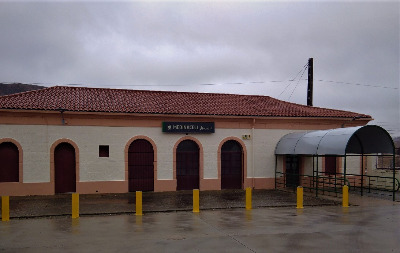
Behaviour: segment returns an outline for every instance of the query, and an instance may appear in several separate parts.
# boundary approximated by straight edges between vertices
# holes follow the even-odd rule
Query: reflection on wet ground
[[[102,216],[87,216],[76,219],[67,216],[31,219],[16,219],[0,223],[0,252],[165,252],[328,252],[400,252],[400,221],[399,217],[400,206],[397,202],[381,206],[355,206],[348,208],[333,206],[307,207],[301,210],[291,207],[258,208],[253,210],[237,209],[208,210],[195,214],[189,211],[148,213],[143,216],[137,216],[130,214]]]

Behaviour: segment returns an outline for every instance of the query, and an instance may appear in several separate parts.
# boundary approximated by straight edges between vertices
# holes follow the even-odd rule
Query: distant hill
[[[47,87],[36,85],[27,84],[17,83],[0,83],[0,96],[6,95],[23,92],[28,91],[42,89]]]

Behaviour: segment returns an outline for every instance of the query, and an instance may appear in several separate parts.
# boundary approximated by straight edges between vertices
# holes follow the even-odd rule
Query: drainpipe
[[[63,113],[67,110],[63,109],[59,108],[61,109],[57,109],[59,110],[61,114],[62,119],[61,123],[62,121],[62,125],[66,125],[65,124],[64,114]]]

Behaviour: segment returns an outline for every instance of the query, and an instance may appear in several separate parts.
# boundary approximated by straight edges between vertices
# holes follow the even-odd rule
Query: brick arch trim
[[[65,138],[58,140],[54,142],[50,148],[50,181],[53,185],[55,182],[55,166],[54,157],[55,149],[59,144],[63,143],[67,143],[73,146],[75,150],[75,168],[76,178],[76,182],[80,182],[79,163],[79,148],[77,144],[73,141],[69,139]],[[53,189],[54,191],[54,186]]]
[[[200,182],[199,184],[201,189],[202,178],[203,180],[204,178],[204,170],[203,157],[204,153],[203,151],[203,147],[200,141],[197,139],[191,136],[187,136],[180,138],[175,144],[173,150],[173,179],[176,180],[176,168],[177,170],[176,162],[176,158],[177,148],[180,143],[185,140],[189,140],[193,141],[198,145],[199,149],[199,174]]]
[[[125,181],[128,181],[129,174],[128,161],[128,153],[130,145],[136,140],[141,139],[143,139],[147,141],[152,145],[154,153],[154,184],[156,183],[157,177],[157,146],[155,142],[149,137],[142,135],[138,135],[140,136],[135,136],[128,140],[128,141],[125,146],[124,152],[125,162]]]
[[[243,180],[242,184],[243,183],[242,187],[244,187],[244,182],[247,178],[247,149],[245,143],[240,139],[236,137],[232,136],[231,137],[227,137],[223,139],[220,143],[218,147],[218,156],[217,160],[218,170],[218,179],[221,186],[221,166],[222,168],[221,161],[221,153],[222,147],[224,143],[230,140],[233,140],[237,142],[241,145],[243,154]]]

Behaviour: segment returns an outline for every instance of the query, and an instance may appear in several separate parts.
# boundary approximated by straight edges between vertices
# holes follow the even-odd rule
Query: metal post
[[[347,185],[344,185],[343,188],[343,199],[342,206],[345,207],[349,207],[349,189]]]
[[[318,170],[319,164],[318,165],[319,158],[317,154],[317,163],[316,178],[316,197],[318,197],[318,194],[319,180]]]
[[[315,163],[314,165],[315,161],[314,160],[315,156],[313,154],[312,159],[312,164],[313,168],[311,169],[313,169],[312,180],[312,186],[309,187],[313,188],[315,185]]]
[[[252,208],[252,190],[249,186],[247,189],[246,187],[246,210],[251,210]]]
[[[371,182],[371,178],[369,175],[368,179],[369,183],[368,181],[368,193],[371,193],[371,185],[370,180]]]
[[[193,192],[193,213],[198,213],[200,212],[199,207],[199,189],[194,189]]]
[[[393,157],[392,155],[393,159],[393,165],[392,163],[393,169],[393,201],[395,201],[395,149],[393,149]]]
[[[73,219],[78,218],[79,218],[79,193],[72,193],[72,217]]]
[[[136,213],[134,213],[138,216],[142,216],[143,215],[142,206],[142,191],[136,191]]]
[[[302,209],[303,207],[303,188],[302,186],[298,186],[297,189],[297,207],[295,208],[299,209]]]
[[[334,187],[335,195],[337,198],[337,174],[339,173],[335,172],[334,177]]]
[[[275,155],[275,189],[277,189],[277,155]]]
[[[364,157],[362,153],[361,162],[361,196],[363,196],[363,188],[364,182],[363,184],[364,176]]]
[[[9,221],[10,217],[9,206],[9,196],[3,196],[1,197],[2,201],[2,221]]]
[[[313,58],[309,58],[308,63],[308,81],[307,98],[307,106],[313,106]]]
[[[346,160],[347,156],[345,154],[344,159],[344,185],[346,185],[346,177],[347,169],[347,165],[346,162],[347,164]]]

